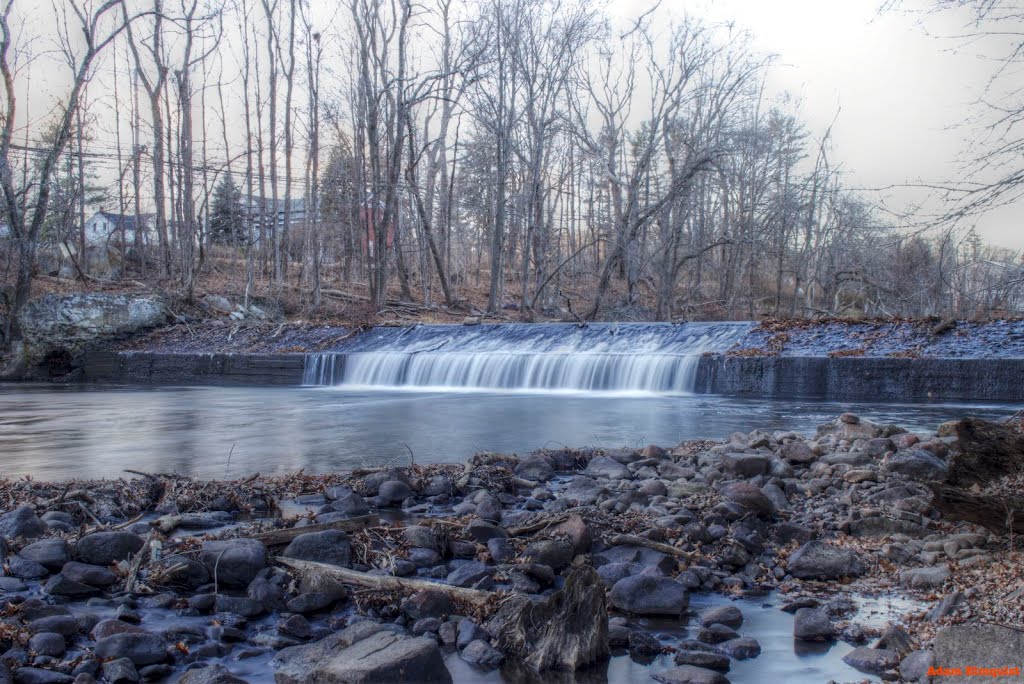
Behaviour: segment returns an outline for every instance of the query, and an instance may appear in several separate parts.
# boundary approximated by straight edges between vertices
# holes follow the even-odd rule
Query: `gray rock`
[[[410,546],[431,549],[435,551],[441,551],[443,547],[437,534],[429,527],[417,525],[404,528],[402,532],[402,537]]]
[[[370,508],[364,498],[353,492],[348,492],[335,499],[331,504],[331,508],[336,512],[349,516],[363,515],[369,512]]]
[[[738,629],[743,624],[743,615],[739,608],[732,605],[725,605],[708,609],[701,613],[700,619],[701,625],[706,627],[716,623],[725,625],[734,629]]]
[[[912,652],[901,660],[899,667],[900,677],[904,680],[910,682],[927,682],[930,678],[927,671],[933,666],[935,658],[934,652],[930,650],[918,650]]]
[[[701,650],[680,649],[676,651],[673,661],[676,665],[688,665],[723,672],[727,672],[730,668],[730,660],[729,656],[723,653]]]
[[[1009,627],[986,624],[975,623],[958,625],[944,628],[937,633],[933,642],[934,660],[934,667],[952,669],[972,665],[988,668],[1020,667],[1021,653],[1024,653],[1024,633]],[[940,678],[943,683],[964,684],[978,681],[979,677],[965,676],[944,676]]]
[[[723,642],[717,645],[719,649],[734,659],[739,660],[744,660],[756,657],[760,654],[761,650],[760,644],[756,639],[748,637],[740,637]]]
[[[458,622],[457,633],[457,640],[456,644],[459,649],[464,648],[471,642],[477,640],[485,640],[489,639],[490,635],[472,619],[466,618]]]
[[[568,566],[574,557],[574,550],[572,545],[569,541],[557,539],[533,542],[527,546],[524,553],[525,557],[533,562],[549,566],[556,572]]]
[[[483,563],[479,561],[470,561],[461,565],[448,575],[446,581],[454,586],[466,588],[471,587],[477,582],[485,577],[490,576],[491,572],[489,568]]]
[[[247,597],[236,597],[218,593],[215,605],[217,612],[232,613],[248,618],[255,618],[267,612],[263,604],[257,601]]]
[[[124,531],[95,532],[82,538],[76,543],[76,555],[78,560],[84,563],[102,566],[109,566],[121,560],[125,560],[142,548],[144,541],[140,536]]]
[[[490,540],[496,538],[504,539],[508,536],[504,529],[493,523],[475,517],[466,527],[466,532],[475,540],[482,543],[486,543]]]
[[[136,633],[130,633],[126,632],[112,635],[99,640],[96,644],[94,651],[99,658],[106,659],[128,658],[137,666],[143,666],[163,662],[167,657],[164,642],[159,636],[148,632]]]
[[[941,459],[922,449],[909,449],[897,452],[889,457],[885,462],[883,466],[886,472],[899,473],[920,481],[939,480],[944,480],[948,472],[948,465]]]
[[[775,512],[775,504],[757,487],[747,482],[734,482],[722,488],[721,493],[726,499],[738,504],[756,514],[768,516]]]
[[[709,644],[717,644],[734,639],[739,638],[739,634],[733,629],[723,624],[714,623],[700,630],[697,636],[697,640]]]
[[[267,566],[267,554],[265,545],[258,540],[240,538],[228,540],[204,542],[200,554],[200,560],[217,582],[223,586],[245,588],[255,578],[259,571]]]
[[[15,670],[13,679],[16,684],[70,684],[75,681],[73,677],[57,671],[33,667],[20,667]]]
[[[288,558],[318,562],[345,567],[349,567],[351,563],[351,548],[346,534],[339,530],[324,530],[324,531],[300,535],[293,540],[284,551],[283,555]]]
[[[63,635],[52,632],[41,632],[32,636],[29,641],[29,649],[40,655],[56,657],[62,656],[65,652],[65,639]]]
[[[245,680],[235,676],[225,667],[220,664],[212,664],[201,668],[194,668],[186,671],[184,675],[178,680],[176,684],[247,684]]]
[[[802,579],[811,579],[826,580],[860,576],[865,570],[864,566],[853,551],[830,546],[822,542],[815,540],[806,543],[790,556],[787,563],[787,569],[795,577]]]
[[[617,480],[622,479],[629,479],[631,474],[628,468],[614,459],[604,456],[599,456],[591,460],[583,472],[583,474],[592,478],[601,478]]]
[[[392,480],[381,483],[377,494],[391,504],[399,504],[407,498],[413,495],[413,491],[409,485],[399,480]]]
[[[901,586],[913,589],[933,589],[941,587],[950,576],[949,568],[943,565],[929,567],[908,569],[900,572],[899,577],[899,582]]]
[[[835,629],[828,614],[824,609],[816,608],[800,608],[796,613],[793,633],[795,638],[806,641],[826,641],[832,639],[835,635]]]
[[[428,589],[415,593],[402,603],[402,611],[413,620],[418,620],[431,617],[443,619],[452,612],[452,605],[450,597],[445,593],[438,590]]]
[[[560,498],[570,505],[575,506],[594,505],[606,492],[605,488],[600,485],[592,478],[581,475],[575,477],[569,484],[563,492]]]
[[[487,642],[478,638],[470,643],[462,650],[461,657],[468,662],[484,667],[491,668],[500,666],[504,659],[504,656]]]
[[[202,563],[191,557],[178,554],[168,554],[155,562],[154,567],[162,572],[165,582],[172,586],[196,588],[209,582],[211,578],[210,573]]]
[[[681,665],[666,671],[661,672],[651,675],[654,679],[665,684],[729,684],[729,680],[722,674],[713,670],[689,665]]]
[[[636,575],[618,580],[612,588],[608,596],[610,604],[624,611],[640,615],[661,615],[680,616],[689,604],[689,594],[683,585],[669,578],[643,575]]]
[[[722,454],[720,461],[721,466],[724,471],[739,477],[751,477],[767,473],[770,467],[771,458],[765,454],[733,453]]]
[[[61,596],[77,597],[93,595],[99,593],[99,589],[95,587],[71,580],[61,574],[57,574],[49,578],[44,586],[44,591],[49,594]]]
[[[60,571],[61,567],[70,560],[70,550],[66,542],[61,539],[45,539],[28,544],[19,551],[19,555],[42,565],[52,572]]]
[[[284,649],[277,655],[281,665],[275,674],[276,684],[317,684],[334,682],[350,684],[433,682],[440,684],[451,684],[452,678],[444,664],[438,645],[433,639],[426,637],[411,638],[388,631],[376,631],[353,643],[347,643],[346,629],[317,643]]]
[[[525,457],[515,468],[515,474],[520,478],[537,482],[545,482],[551,479],[554,474],[554,469],[547,458],[538,454]]]
[[[818,457],[814,450],[803,440],[796,440],[786,443],[781,450],[781,455],[786,461],[796,464],[807,464],[813,462]]]
[[[25,579],[38,579],[45,578],[49,573],[45,567],[20,555],[16,555],[8,559],[7,563],[10,574],[16,578]]]
[[[304,592],[287,602],[286,606],[289,612],[301,614],[306,614],[315,613],[327,609],[341,598],[336,593],[318,592]]]
[[[104,663],[102,667],[103,678],[110,684],[127,684],[138,682],[140,678],[134,663],[129,658],[122,658]]]
[[[46,533],[48,529],[47,525],[37,517],[32,506],[22,505],[13,510],[0,515],[0,537],[12,540],[20,537],[25,538],[32,538],[40,536]]]
[[[896,651],[884,649],[876,649],[864,647],[858,647],[843,657],[844,662],[860,671],[875,674],[881,674],[897,667],[900,659]]]
[[[60,571],[63,576],[72,581],[95,587],[108,587],[119,581],[118,576],[108,568],[74,561],[69,561],[63,565]]]

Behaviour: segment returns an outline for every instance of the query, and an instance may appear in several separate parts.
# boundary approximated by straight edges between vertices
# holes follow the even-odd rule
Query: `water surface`
[[[707,395],[593,394],[574,393],[393,391],[303,387],[109,387],[0,384],[0,475],[10,477],[29,475],[37,479],[120,476],[125,468],[153,472],[174,472],[208,478],[295,471],[324,472],[387,464],[409,464],[411,455],[419,462],[462,462],[478,450],[524,453],[543,447],[672,445],[691,438],[723,438],[736,431],[791,429],[812,434],[817,425],[848,409],[876,421],[899,424],[909,429],[930,430],[944,420],[969,414],[993,417],[1009,415],[1020,406],[850,404],[809,400],[751,400]]]

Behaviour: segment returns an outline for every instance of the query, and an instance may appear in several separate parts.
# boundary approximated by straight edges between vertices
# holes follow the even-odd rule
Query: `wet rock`
[[[438,633],[444,623],[438,618],[429,617],[416,621],[413,625],[411,631],[414,636],[420,636],[427,633]]]
[[[516,467],[514,472],[520,478],[536,482],[545,482],[551,479],[555,472],[549,460],[543,455],[536,454],[524,458]]]
[[[39,655],[58,657],[62,656],[65,652],[65,639],[63,635],[52,632],[41,632],[32,636],[29,641],[29,649]]]
[[[259,602],[247,597],[237,597],[219,594],[216,600],[216,610],[220,612],[233,613],[248,618],[254,618],[266,613],[266,608]]]
[[[915,480],[925,481],[932,480],[944,480],[948,472],[948,466],[943,460],[922,449],[911,449],[897,452],[886,459],[883,467],[886,472],[903,474]]]
[[[550,531],[553,536],[566,536],[572,545],[574,554],[580,554],[589,552],[593,542],[592,534],[588,525],[579,515],[571,515],[567,520],[553,527]]]
[[[74,561],[69,561],[62,566],[60,573],[69,580],[94,587],[108,587],[119,581],[118,576],[108,568]]]
[[[413,620],[418,620],[431,617],[443,619],[452,612],[452,605],[450,597],[445,593],[438,590],[429,589],[415,593],[402,603],[402,611]]]
[[[794,638],[806,641],[824,641],[832,639],[835,635],[835,629],[828,614],[824,609],[816,608],[800,608],[796,613],[794,624]]]
[[[508,536],[504,529],[491,522],[476,518],[469,523],[466,527],[466,532],[475,540],[482,543],[486,543],[490,540],[495,538],[504,539]]]
[[[196,513],[188,513],[180,515],[178,522],[178,527],[182,529],[202,530],[222,527],[233,522],[234,518],[229,512],[223,511],[207,511]]]
[[[406,483],[399,480],[392,480],[381,483],[377,495],[392,505],[399,504],[407,498],[413,495],[413,489]]]
[[[70,684],[74,682],[74,678],[66,674],[53,670],[31,667],[19,667],[14,671],[13,680],[16,684]]]
[[[883,649],[876,649],[864,647],[858,647],[843,657],[844,662],[860,671],[873,674],[880,674],[896,668],[899,663],[899,656],[895,651]]]
[[[318,592],[305,592],[286,602],[287,611],[304,615],[318,612],[328,608],[337,602],[341,598],[336,593]]]
[[[830,546],[820,541],[809,541],[802,546],[789,557],[787,564],[788,572],[799,579],[811,579],[826,580],[860,576],[865,570],[864,566],[853,551]]]
[[[724,625],[737,630],[743,623],[743,615],[739,608],[731,605],[726,605],[708,609],[701,613],[700,619],[701,625],[706,627],[716,623]]]
[[[410,546],[441,551],[443,547],[437,534],[429,527],[418,525],[406,527],[402,531],[402,537]]]
[[[29,627],[33,632],[40,633],[48,632],[60,634],[65,637],[72,637],[78,633],[80,626],[78,621],[74,616],[68,615],[52,615],[29,621]]]
[[[933,622],[937,622],[951,613],[964,601],[964,596],[962,592],[958,591],[954,591],[945,597],[939,602],[928,612],[927,617],[928,621]]]
[[[726,499],[736,503],[755,514],[768,516],[773,514],[776,509],[774,504],[757,486],[744,482],[734,482],[722,488],[721,493]]]
[[[730,668],[730,660],[729,656],[723,653],[705,650],[680,649],[674,655],[673,662],[677,665],[688,665],[721,672],[727,672]]]
[[[459,587],[471,587],[485,577],[489,577],[491,573],[490,567],[479,561],[470,561],[461,565],[449,574],[446,580],[449,584]]]
[[[526,558],[533,562],[551,567],[556,572],[568,566],[574,556],[574,550],[571,543],[564,540],[541,540],[530,544],[526,548],[524,554]]]
[[[364,515],[369,512],[370,508],[368,503],[360,496],[353,492],[349,492],[333,500],[330,507],[336,512],[348,516],[353,516]]]
[[[154,634],[146,632],[138,633],[130,633],[126,632],[105,637],[97,642],[94,651],[99,658],[106,659],[129,658],[136,666],[143,666],[163,662],[167,656],[164,644],[161,638]]]
[[[640,615],[662,615],[679,616],[686,609],[689,603],[688,593],[683,585],[669,578],[640,575],[636,575],[619,580],[612,588],[608,597],[611,604],[621,610]]]
[[[139,681],[140,677],[134,663],[129,658],[121,658],[104,663],[102,667],[103,677],[109,684],[130,684]]]
[[[461,657],[468,662],[487,668],[492,668],[500,666],[504,659],[503,655],[484,640],[477,639],[471,642],[462,650]]]
[[[487,541],[487,547],[492,559],[497,563],[506,563],[515,558],[515,550],[505,538],[492,538]]]
[[[23,582],[19,579],[15,577],[0,577],[0,593],[14,593],[23,592],[28,589],[28,585]]]
[[[901,660],[899,666],[900,677],[907,682],[927,682],[930,678],[927,671],[933,666],[935,659],[934,651],[928,650],[918,650],[912,652]]]
[[[228,540],[204,542],[200,555],[200,560],[217,582],[223,586],[243,588],[248,586],[260,571],[267,566],[267,554],[265,545],[257,540],[240,538]]]
[[[190,669],[180,678],[176,684],[246,684],[246,680],[237,677],[230,672],[227,668],[220,664],[213,664],[203,667]]]
[[[914,589],[933,589],[941,587],[951,575],[950,571],[945,565],[922,568],[915,568],[901,571],[899,575],[899,582],[901,586]]]
[[[19,555],[27,559],[38,563],[52,572],[58,572],[64,564],[70,560],[70,550],[66,542],[61,539],[45,539],[28,544],[20,550]]]
[[[901,656],[909,653],[913,648],[912,638],[908,632],[898,625],[890,625],[884,629],[877,642],[875,643],[874,648],[896,651]]]
[[[53,595],[73,597],[77,597],[93,595],[99,593],[101,590],[95,587],[71,580],[61,574],[57,574],[49,578],[44,586],[44,591],[49,594]]]
[[[18,538],[32,538],[44,535],[48,529],[47,524],[37,517],[33,508],[28,505],[23,505],[0,515],[0,537],[11,540]]]
[[[630,478],[630,471],[626,466],[612,458],[604,456],[599,456],[591,460],[583,472],[584,475],[593,478],[602,478],[614,480],[625,479]]]
[[[610,648],[626,648],[629,642],[629,638],[633,631],[624,625],[610,624],[608,628],[608,638]]]
[[[41,579],[49,576],[49,571],[42,565],[16,554],[7,561],[8,570],[12,576],[22,579]]]
[[[626,563],[636,565],[641,570],[648,569],[662,575],[668,575],[674,573],[678,567],[676,559],[665,554],[647,548],[625,545],[612,547],[602,552],[593,555],[593,562],[599,567],[611,563]]]
[[[282,555],[288,558],[318,562],[345,567],[349,567],[351,563],[351,548],[346,534],[339,530],[326,530],[324,531],[304,534],[297,537],[287,546]]]
[[[146,629],[115,619],[106,619],[99,622],[94,626],[90,632],[90,636],[94,641],[98,641],[104,638],[115,634],[128,633],[146,633]]]
[[[652,635],[646,632],[637,630],[630,632],[627,642],[628,649],[631,655],[642,657],[648,657],[657,655],[661,653],[663,649],[661,643]]]
[[[209,582],[211,578],[209,572],[203,564],[193,558],[178,554],[169,554],[156,561],[153,565],[154,569],[160,572],[166,583],[171,586],[196,588]]]
[[[669,670],[653,674],[652,678],[664,684],[729,684],[729,680],[722,674],[713,670],[689,665],[681,665]]]
[[[760,644],[756,639],[748,637],[741,637],[725,641],[717,645],[718,648],[732,658],[738,660],[744,660],[756,657],[760,654],[761,650]]]
[[[127,559],[142,548],[144,541],[140,536],[124,531],[95,532],[82,538],[76,543],[76,557],[81,562],[94,565],[107,566],[114,564],[118,561]]]
[[[277,655],[281,665],[275,674],[276,684],[314,684],[322,682],[348,682],[354,684],[368,684],[372,682],[436,682],[440,684],[449,684],[453,681],[443,662],[437,643],[428,637],[406,637],[390,631],[377,631],[353,642],[347,641],[353,637],[344,630],[314,644],[286,648]]]
[[[723,624],[719,624],[715,623],[701,629],[697,636],[697,640],[712,645],[717,644],[734,639],[740,636],[734,629]]]

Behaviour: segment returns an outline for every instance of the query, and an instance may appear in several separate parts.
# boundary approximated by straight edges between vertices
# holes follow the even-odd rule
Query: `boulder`
[[[487,668],[491,668],[500,666],[504,659],[503,655],[486,641],[478,639],[469,643],[462,651],[461,657],[468,662]]]
[[[450,573],[447,577],[446,581],[454,586],[466,588],[471,587],[485,577],[490,576],[491,570],[487,565],[479,561],[469,561],[461,565]]]
[[[618,580],[612,588],[608,597],[611,605],[621,610],[638,615],[655,615],[680,616],[690,603],[688,593],[684,585],[672,579],[645,575],[635,575]]]
[[[62,539],[44,539],[28,544],[18,552],[23,557],[42,565],[52,572],[58,572],[70,559],[70,551],[66,542]]]
[[[538,454],[534,454],[526,457],[517,465],[514,471],[517,477],[536,482],[545,482],[551,479],[555,472],[549,459],[542,455]]]
[[[721,492],[724,497],[758,515],[770,516],[775,512],[776,508],[772,501],[756,486],[745,482],[734,482],[723,487]]]
[[[794,464],[806,464],[812,462],[817,459],[818,455],[804,440],[795,440],[784,444],[780,452],[782,457],[787,461]]]
[[[24,338],[23,358],[30,367],[41,363],[48,357],[59,355],[74,357],[91,343],[102,338],[131,334],[163,324],[169,319],[170,313],[165,303],[155,298],[146,298],[123,294],[91,293],[65,294],[48,294],[28,302],[18,319]]]
[[[616,480],[630,478],[630,471],[626,466],[612,458],[605,456],[600,456],[592,459],[588,464],[583,474],[592,478],[602,478]]]
[[[46,533],[48,529],[46,523],[39,519],[31,506],[23,505],[0,515],[0,537],[12,540],[20,537],[27,538],[32,538],[40,536]]]
[[[313,644],[290,647],[281,651],[276,658],[281,664],[274,675],[276,684],[324,684],[333,682],[350,684],[434,682],[441,684],[451,684],[452,678],[444,664],[437,642],[428,637],[410,637],[398,634],[379,625],[374,625],[378,630],[352,641],[357,632],[350,632],[351,627]]]
[[[1024,632],[1008,627],[996,625],[975,623],[958,625],[944,628],[937,633],[933,642],[934,660],[934,667],[949,670],[956,668],[963,670],[967,664],[997,670],[1004,668],[1021,668],[1021,653],[1024,653]],[[965,684],[978,681],[978,677],[963,675],[944,676],[940,678],[943,684]],[[989,677],[994,681],[998,681],[997,677]]]
[[[701,613],[700,620],[702,626],[707,627],[715,623],[722,624],[734,629],[738,629],[743,624],[743,615],[739,608],[731,605],[725,605],[711,608]]]
[[[76,557],[81,562],[94,565],[109,566],[121,560],[125,560],[141,549],[145,542],[139,535],[123,531],[107,531],[94,533],[81,538],[76,545]]]
[[[584,475],[580,475],[573,478],[561,495],[560,499],[572,506],[582,506],[595,504],[606,492],[605,488],[600,485],[593,479]]]
[[[526,558],[533,562],[549,566],[556,572],[568,566],[574,556],[574,551],[572,543],[566,540],[550,539],[531,543],[526,548],[524,554]]]
[[[888,457],[884,463],[883,467],[886,472],[902,474],[919,481],[944,480],[948,472],[948,467],[945,461],[922,449],[909,449],[894,453]]]
[[[806,543],[789,556],[787,563],[788,572],[799,579],[812,579],[823,580],[838,579],[844,577],[855,577],[861,575],[866,570],[854,551],[830,546],[820,541],[815,540]]]
[[[162,662],[168,658],[163,640],[157,635],[146,632],[133,633],[125,632],[111,635],[99,640],[96,644],[94,651],[99,658],[106,659],[129,658],[136,666],[143,666]]]
[[[720,463],[723,470],[738,477],[751,477],[768,473],[772,459],[768,455],[759,453],[754,454],[746,453],[727,453],[722,455]]]
[[[799,608],[795,615],[793,635],[797,639],[807,641],[826,641],[832,639],[835,635],[835,629],[826,610],[819,608]]]
[[[103,664],[102,669],[103,679],[110,684],[132,684],[139,681],[139,674],[135,665],[129,658],[121,658],[120,659],[109,661]]]
[[[934,652],[930,650],[918,650],[912,652],[902,659],[899,666],[900,677],[907,682],[924,682],[929,681],[928,670],[934,665]]]
[[[119,577],[106,567],[71,561],[64,564],[60,571],[63,576],[72,581],[96,587],[108,587],[119,581]]]
[[[215,663],[204,667],[187,670],[183,676],[177,682],[177,684],[246,684],[245,680],[235,676],[225,667],[219,663]]]
[[[734,639],[728,640],[717,645],[717,648],[736,660],[743,660],[756,657],[760,654],[761,650],[760,644],[756,639],[748,637],[742,637]]]
[[[729,656],[723,653],[706,650],[695,650],[680,648],[674,655],[673,662],[677,665],[689,665],[722,672],[727,672],[730,668],[730,660]]]
[[[448,594],[439,590],[427,589],[414,594],[404,601],[402,605],[402,611],[413,620],[418,620],[431,617],[443,619],[452,612],[452,603]]]
[[[351,563],[351,548],[346,534],[339,530],[323,530],[325,531],[304,534],[297,537],[287,546],[282,555],[288,558],[318,562],[345,567],[349,567]]]
[[[899,582],[901,586],[913,589],[935,589],[941,587],[950,576],[951,574],[948,568],[944,564],[930,567],[909,569],[900,572],[899,577]]]
[[[267,566],[267,552],[263,543],[254,539],[239,538],[227,540],[203,542],[200,560],[217,583],[230,587],[247,587],[260,571]]]

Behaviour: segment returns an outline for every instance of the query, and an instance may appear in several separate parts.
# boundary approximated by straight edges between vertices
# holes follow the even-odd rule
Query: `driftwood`
[[[154,532],[152,531],[148,534],[143,546],[135,555],[132,559],[125,581],[125,592],[132,593],[138,591],[140,584],[138,580],[138,574],[141,569],[143,564],[150,557],[150,549],[154,539]]]
[[[361,530],[378,524],[380,518],[376,515],[370,514],[332,522],[268,531],[250,536],[268,546],[288,544],[300,535],[331,530],[339,530],[349,532]]]
[[[447,594],[452,598],[468,603],[478,608],[484,608],[492,603],[499,595],[492,592],[468,588],[456,587],[418,579],[369,574],[338,566],[323,563],[286,558],[279,556],[275,561],[298,573],[304,581],[314,584],[321,584],[325,581],[377,590],[416,592],[426,590],[439,591]]]
[[[945,518],[974,523],[982,526],[994,533],[1001,534],[1016,531],[1024,531],[1024,498],[1009,496],[1001,497],[976,495],[954,487],[934,483],[929,485],[934,495],[932,504]]]
[[[484,626],[494,636],[501,651],[515,656],[536,671],[557,670],[575,671],[607,658],[609,654],[608,628],[605,590],[601,580],[590,565],[578,565],[571,570],[561,591],[538,601],[523,595],[514,595],[504,602],[492,618]]]
[[[643,537],[623,534],[619,534],[609,540],[609,544],[614,545],[639,546],[682,559],[689,560],[693,560],[694,554],[682,550],[667,544],[656,542]]]
[[[944,425],[940,431],[942,435],[955,434],[958,439],[957,449],[950,456],[948,484],[965,487],[977,483],[983,484],[1024,470],[1024,435],[1009,426],[976,418],[966,418],[954,423]]]

